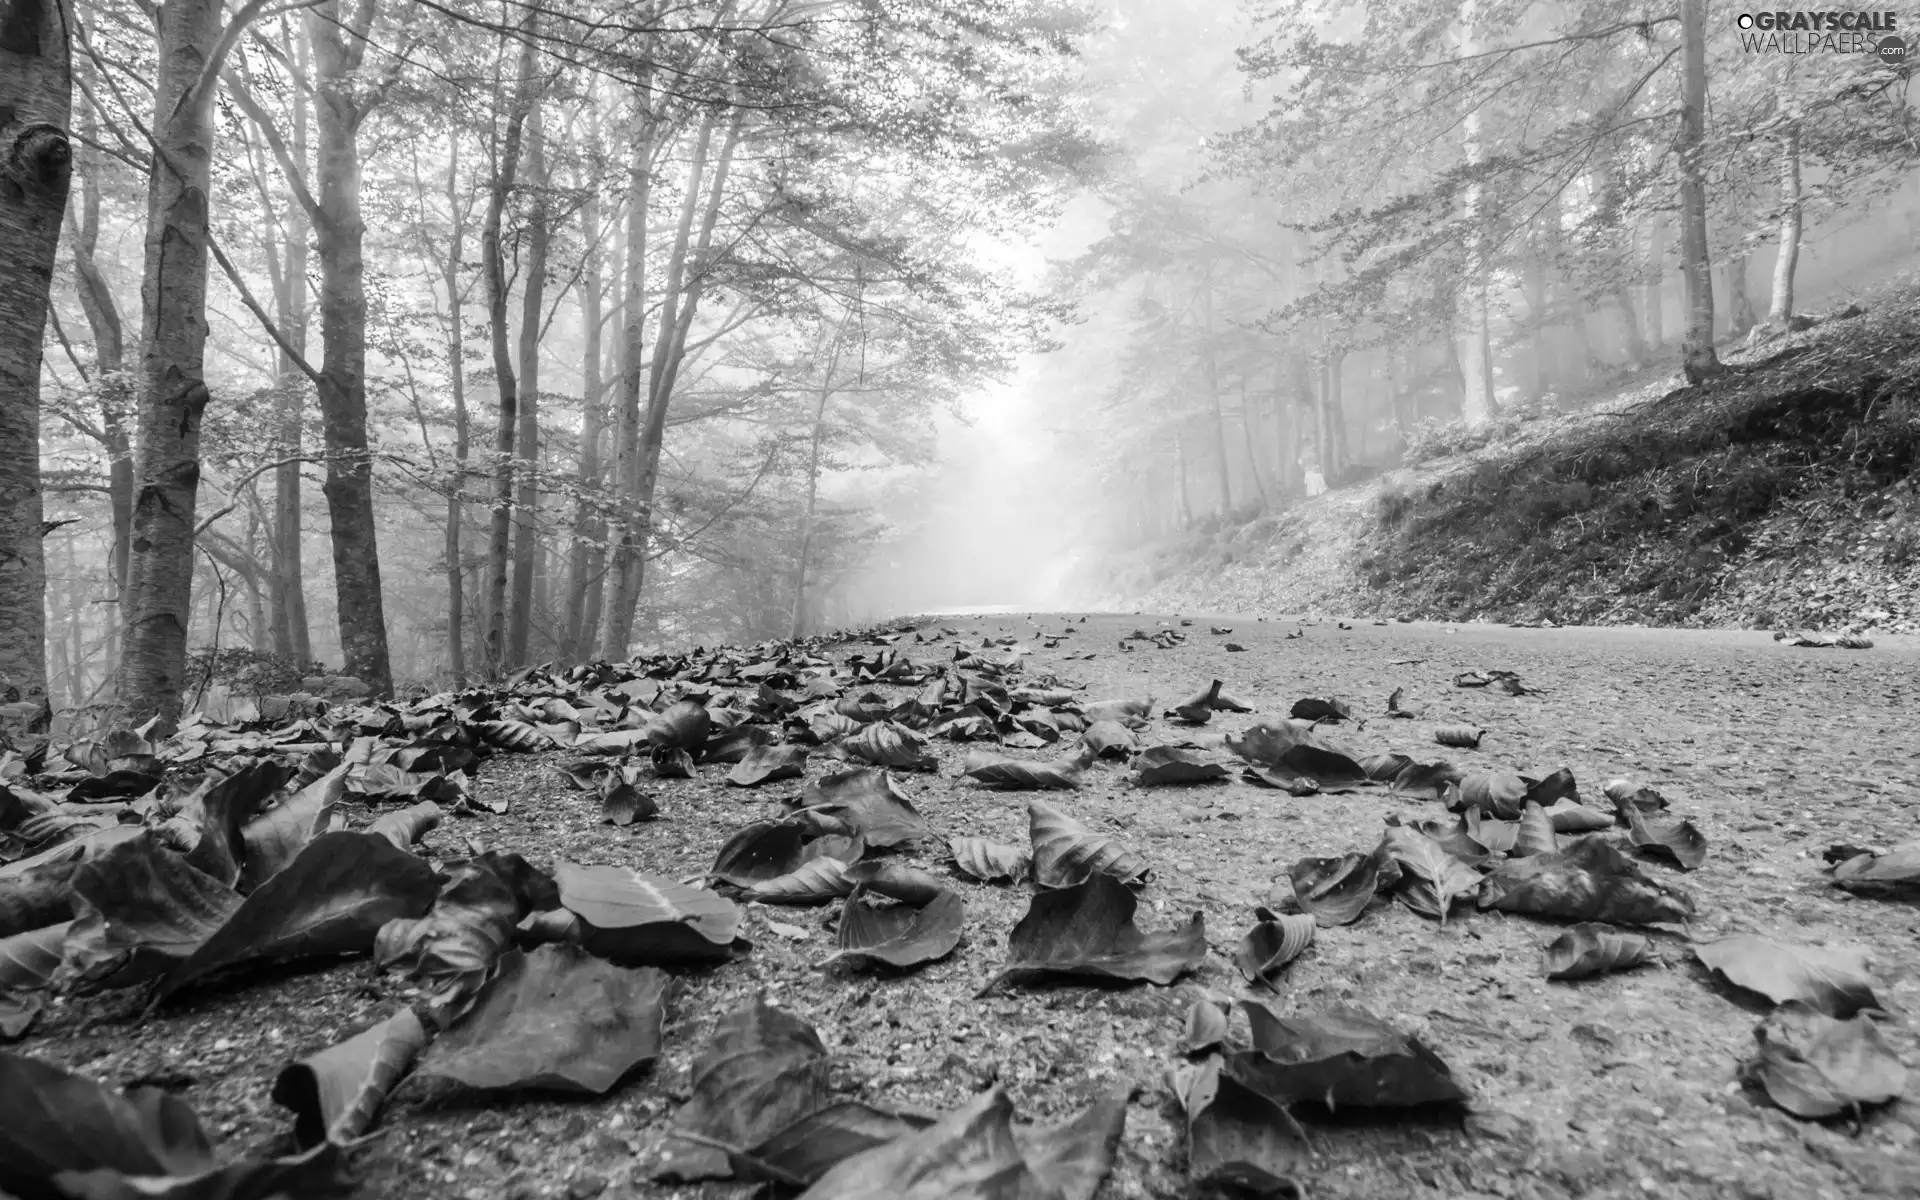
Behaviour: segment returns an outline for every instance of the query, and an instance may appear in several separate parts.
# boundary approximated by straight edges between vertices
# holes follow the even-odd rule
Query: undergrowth
[[[1634,620],[1670,624],[1694,623],[1733,564],[1754,549],[1754,525],[1804,500],[1841,501],[1853,511],[1827,513],[1843,521],[1899,514],[1881,565],[1900,568],[1915,555],[1908,515],[1920,439],[1920,319],[1909,305],[1851,321],[1701,387],[1680,390],[1630,410],[1592,415],[1547,443],[1493,456],[1422,486],[1383,489],[1375,501],[1369,552],[1357,565],[1366,584],[1422,616],[1507,618],[1546,616],[1565,624]],[[1762,624],[1774,613],[1754,613],[1748,620]],[[1767,547],[1770,554],[1813,547]]]

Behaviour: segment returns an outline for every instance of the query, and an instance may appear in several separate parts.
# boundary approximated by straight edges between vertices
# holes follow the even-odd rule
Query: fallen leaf
[[[1749,1072],[1779,1107],[1803,1119],[1818,1119],[1851,1111],[1857,1118],[1862,1107],[1886,1103],[1904,1094],[1907,1071],[1874,1021],[1863,1014],[1841,1021],[1797,1001],[1790,1001],[1773,1010],[1755,1031],[1759,1052]]]
[[[1233,954],[1233,962],[1248,982],[1261,984],[1274,991],[1278,991],[1278,979],[1283,969],[1303,952],[1314,940],[1316,918],[1307,914],[1277,914],[1263,907],[1256,909],[1256,924],[1242,937]]]
[[[476,859],[457,864],[430,911],[420,919],[393,919],[380,928],[372,946],[375,965],[383,970],[398,967],[410,978],[436,993],[432,1003],[452,1014],[462,1013],[490,976],[498,960],[510,944],[521,914],[512,886],[483,860]]]
[[[1143,858],[1108,835],[1096,833],[1057,808],[1037,799],[1028,802],[1034,880],[1041,888],[1064,888],[1078,885],[1094,875],[1108,875],[1126,884],[1145,883],[1150,874]]]
[[[601,817],[603,822],[625,828],[640,820],[650,820],[659,813],[658,802],[650,795],[639,790],[634,782],[617,773],[603,779],[600,788],[602,807]]]
[[[908,904],[921,905],[950,890],[944,881],[926,871],[893,860],[875,860],[858,863],[847,870],[846,878],[857,887],[862,887],[875,894]]]
[[[1470,726],[1457,725],[1455,726],[1439,726],[1434,729],[1434,740],[1442,745],[1459,748],[1477,748],[1487,730]]]
[[[1614,819],[1605,813],[1571,801],[1560,801],[1544,809],[1557,834],[1575,835],[1609,829],[1615,824]]]
[[[531,1089],[603,1095],[630,1072],[650,1064],[660,1053],[668,976],[657,968],[624,969],[570,945],[548,944],[527,953],[512,950],[502,957],[499,970],[469,1014],[437,1037],[418,1062],[418,1076],[447,1079],[480,1091]]]
[[[1517,825],[1513,844],[1508,853],[1515,858],[1555,853],[1559,847],[1553,823],[1539,803],[1532,800],[1526,800]]]
[[[1003,789],[1071,789],[1079,787],[1083,776],[1083,768],[1077,759],[1053,763],[1045,763],[1001,757],[975,750],[966,757],[962,772],[964,776]]]
[[[348,1189],[341,1148],[329,1142],[296,1157],[240,1160],[223,1164],[214,1156],[210,1139],[190,1106],[157,1088],[136,1088],[122,1093],[48,1063],[0,1051],[0,1191],[31,1200],[72,1197],[88,1200],[132,1200],[136,1197],[169,1197],[178,1200],[294,1200],[338,1194]]]
[[[1149,697],[1140,699],[1117,699],[1094,702],[1084,706],[1080,712],[1090,724],[1104,721],[1116,721],[1124,724],[1149,717],[1152,711],[1152,701]]]
[[[1195,1195],[1301,1198],[1306,1194],[1294,1175],[1309,1164],[1311,1153],[1306,1133],[1285,1108],[1220,1070],[1218,1061],[1202,1062],[1180,1095],[1188,1132],[1188,1177]]]
[[[1369,780],[1376,782],[1390,782],[1414,762],[1409,756],[1397,753],[1384,753],[1365,756],[1357,760],[1361,768]]]
[[[1862,852],[1845,856],[1833,866],[1832,879],[1836,886],[1857,894],[1883,898],[1901,897],[1920,889],[1920,843],[1910,843],[1881,854]]]
[[[370,823],[364,832],[385,837],[399,849],[408,850],[426,834],[440,824],[444,815],[439,805],[432,801],[422,801],[407,807],[383,814]]]
[[[1409,700],[1404,688],[1395,688],[1388,698],[1386,704],[1386,710],[1389,717],[1404,719],[1414,719],[1424,715],[1429,706],[1426,702]]]
[[[1308,858],[1297,861],[1288,868],[1288,876],[1297,904],[1321,925],[1329,927],[1350,924],[1362,914],[1381,886],[1392,887],[1399,880],[1400,870],[1396,859],[1384,854],[1351,852],[1336,858]]]
[[[1696,870],[1704,863],[1707,853],[1707,840],[1689,819],[1672,820],[1648,817],[1637,809],[1629,808],[1627,812],[1630,844],[1647,854],[1673,862],[1683,870]]]
[[[859,1101],[843,1100],[808,1114],[743,1155],[729,1155],[735,1178],[744,1181],[766,1180],[804,1189],[840,1162],[932,1124],[933,1118],[918,1114],[891,1112]]]
[[[1205,996],[1194,999],[1188,1010],[1181,1048],[1184,1053],[1191,1055],[1202,1053],[1217,1047],[1227,1038],[1229,1030],[1229,1008]]]
[[[1414,762],[1401,769],[1388,784],[1390,792],[1403,798],[1438,801],[1447,795],[1449,788],[1463,778],[1462,771],[1447,762],[1423,763]]]
[[[1259,1001],[1242,1000],[1251,1025],[1251,1050],[1228,1056],[1229,1074],[1280,1106],[1308,1100],[1335,1111],[1344,1107],[1407,1107],[1426,1104],[1463,1102],[1468,1098],[1445,1063],[1417,1037],[1404,1034],[1364,1009],[1350,1005],[1282,1018]]]
[[[1138,744],[1137,739],[1132,731],[1120,722],[1112,720],[1091,722],[1082,735],[1083,744],[1092,750],[1097,758],[1123,758],[1129,757]]]
[[[276,960],[371,951],[379,929],[393,919],[418,917],[430,908],[438,890],[436,874],[428,863],[377,834],[336,832],[318,836],[287,866],[245,899],[218,928],[164,979],[154,996],[154,1004],[212,973],[250,960]]]
[[[788,744],[753,746],[744,753],[727,777],[729,784],[741,787],[754,787],[764,783],[799,778],[803,775],[808,752],[805,747]]]
[[[965,904],[955,892],[943,889],[920,905],[901,902],[882,904],[869,898],[870,886],[862,886],[849,896],[842,908],[837,935],[838,953],[831,959],[864,968],[880,963],[896,969],[906,969],[945,957],[957,946],[965,926]]]
[[[933,770],[938,766],[937,759],[927,752],[926,741],[911,730],[893,721],[879,721],[862,727],[859,731],[838,741],[837,747],[851,757],[882,767],[910,770]]]
[[[683,699],[674,703],[652,717],[645,730],[645,740],[657,748],[677,749],[693,753],[701,750],[712,728],[712,718],[705,706],[692,700]]]
[[[843,1161],[824,1174],[799,1200],[1026,1200],[1090,1200],[1107,1174],[1125,1123],[1125,1095],[1102,1098],[1072,1122],[1028,1132],[1012,1126],[1012,1104],[1003,1088],[996,1086],[928,1126]]]
[[[1834,1017],[1847,1018],[1859,1010],[1884,1008],[1874,992],[1874,982],[1865,970],[1865,953],[1851,948],[1825,948],[1790,942],[1755,934],[1744,934],[1695,945],[1694,954],[1703,964],[1735,986],[1757,993],[1777,1005],[1796,1001]]]
[[[1166,715],[1191,724],[1203,724],[1210,719],[1223,682],[1215,678],[1208,686],[1169,711]]]
[[[1644,936],[1620,932],[1604,924],[1581,923],[1570,927],[1549,943],[1546,949],[1546,977],[1550,980],[1571,980],[1634,967],[1649,961],[1652,956],[1651,944]]]
[[[1337,723],[1354,719],[1350,706],[1341,700],[1326,698],[1307,698],[1296,701],[1292,706],[1289,715],[1294,719],[1316,722]]]
[[[1032,861],[1030,853],[1022,848],[1000,844],[977,836],[950,839],[949,846],[957,867],[966,875],[985,883],[1018,882],[1029,876]]]
[[[1521,815],[1528,792],[1528,779],[1513,773],[1476,772],[1460,778],[1448,803],[1448,809],[1475,808],[1485,815],[1505,820],[1515,820]]]
[[[1138,772],[1136,782],[1141,786],[1151,786],[1205,782],[1227,778],[1229,772],[1226,766],[1195,750],[1156,744],[1143,750],[1133,759],[1132,765]]]
[[[1696,910],[1692,897],[1685,891],[1646,876],[1628,856],[1600,837],[1585,837],[1555,853],[1509,860],[1498,865],[1482,884],[1479,907],[1532,914],[1574,921],[1596,921],[1634,925],[1687,921]]]
[[[1207,953],[1203,914],[1196,912],[1185,927],[1145,934],[1132,921],[1138,900],[1124,884],[1109,875],[1097,873],[1076,886],[1035,894],[1028,910],[1009,935],[1009,964],[981,991],[984,995],[1005,982],[1023,983],[1061,977],[1153,982],[1163,986],[1199,966]]]
[[[893,848],[930,839],[934,835],[931,827],[898,787],[890,774],[882,768],[865,768],[828,776],[809,784],[801,799],[802,811],[836,819],[859,833],[869,847]]]
[[[562,861],[553,871],[562,904],[583,922],[582,943],[589,952],[620,962],[660,964],[723,961],[731,957],[742,918],[739,907],[716,892],[614,866],[580,866]]]
[[[65,946],[66,963],[80,981],[112,987],[131,986],[166,974],[200,948],[241,906],[243,899],[160,843],[152,832],[143,830],[138,836],[108,847],[83,862],[72,877],[73,919]],[[426,864],[378,839],[396,855],[403,855],[432,875]]]
[[[706,1046],[694,1061],[688,1099],[674,1119],[673,1127],[723,1145],[743,1149],[759,1145],[828,1105],[830,1064],[824,1044],[808,1021],[757,996],[748,1004],[722,1013]],[[654,1177],[693,1181],[733,1174],[726,1152],[713,1146],[677,1140],[668,1143]]]
[[[390,1094],[427,1042],[428,1033],[411,1007],[354,1036],[282,1068],[271,1087],[271,1100],[295,1113],[295,1142],[305,1149],[325,1142],[348,1143],[369,1129]]]
[[[1401,870],[1397,896],[1412,910],[1445,923],[1448,912],[1454,903],[1472,896],[1481,887],[1481,876],[1470,866],[1454,856],[1433,839],[1408,826],[1389,825],[1375,854],[1393,860]]]

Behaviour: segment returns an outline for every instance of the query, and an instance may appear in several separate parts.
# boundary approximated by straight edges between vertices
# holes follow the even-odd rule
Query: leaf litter
[[[1094,754],[1044,762],[1003,756],[999,761],[1078,771],[1080,786],[1106,782],[1086,717],[1099,706],[1072,701],[1077,689],[1048,678],[1020,683],[1020,661],[971,653],[949,666],[916,664],[889,649],[852,677],[921,688],[919,702],[899,704],[869,687],[858,692],[853,715],[831,713],[850,725],[813,738],[809,718],[795,715],[809,703],[840,701],[851,692],[807,652],[774,650],[772,659],[722,650],[709,660],[670,659],[664,674],[624,681],[583,671],[570,682],[536,671],[481,700],[415,702],[417,716],[358,716],[377,707],[337,709],[343,737],[311,736],[324,725],[304,727],[282,745],[306,736],[315,749],[288,754],[277,770],[218,792],[219,783],[199,780],[198,802],[166,802],[173,761],[219,761],[218,741],[245,742],[210,726],[189,727],[180,741],[156,747],[145,772],[159,787],[131,777],[113,786],[159,793],[127,792],[133,824],[60,826],[77,852],[50,887],[61,901],[89,893],[113,903],[114,885],[71,886],[91,854],[88,839],[126,827],[134,832],[101,843],[99,853],[109,864],[145,862],[142,887],[170,897],[156,922],[111,925],[98,910],[83,909],[78,939],[66,923],[29,918],[29,928],[0,938],[2,949],[25,933],[39,949],[0,955],[0,1019],[4,1001],[20,993],[37,1002],[46,993],[48,946],[90,972],[92,983],[110,985],[171,975],[243,907],[275,876],[287,870],[308,846],[355,825],[411,859],[429,861],[442,873],[425,893],[408,893],[407,915],[383,919],[374,931],[390,929],[391,952],[378,957],[402,970],[423,1009],[454,1031],[481,1029],[477,1014],[518,988],[516,974],[533,955],[567,956],[596,970],[668,978],[650,962],[675,970],[763,954],[742,937],[760,917],[718,893],[658,873],[643,853],[632,867],[555,862],[545,905],[516,888],[511,911],[494,890],[491,902],[476,902],[481,887],[466,866],[480,851],[468,838],[466,855],[436,853],[433,816],[459,823],[508,811],[508,793],[479,786],[469,768],[492,753],[573,756],[576,765],[560,772],[600,808],[606,793],[645,779],[659,781],[653,829],[706,817],[677,810],[698,793],[677,791],[704,781],[733,782],[707,768],[739,765],[752,759],[783,764],[756,784],[777,785],[809,774],[807,747],[836,744],[875,728],[912,750],[922,730],[963,721],[980,721],[993,740],[1041,747],[1077,731]],[[1225,745],[1248,760],[1248,771],[1265,773],[1309,795],[1374,792],[1383,803],[1438,803],[1451,791],[1461,812],[1454,825],[1432,822],[1389,828],[1380,847],[1296,863],[1274,899],[1301,908],[1301,915],[1265,912],[1236,957],[1251,976],[1271,981],[1286,971],[1287,930],[1335,929],[1360,918],[1378,892],[1415,896],[1409,903],[1443,914],[1477,889],[1481,907],[1536,913],[1551,920],[1581,919],[1633,922],[1653,912],[1660,921],[1686,921],[1697,909],[1690,896],[1638,871],[1607,829],[1605,814],[1580,806],[1570,770],[1537,779],[1513,772],[1491,776],[1515,780],[1473,789],[1485,803],[1464,800],[1466,773],[1447,763],[1418,763],[1404,754],[1372,753],[1361,757],[1326,742],[1313,726],[1257,721],[1240,733],[1230,729]],[[1219,1004],[1204,1000],[1188,1007],[1186,1025],[1168,1024],[1167,1045],[1264,1057],[1237,1061],[1242,1073],[1267,1085],[1263,1093],[1231,1071],[1219,1076],[1197,1124],[1190,1109],[1186,1125],[1196,1176],[1225,1180],[1247,1162],[1267,1162],[1273,1180],[1304,1173],[1303,1143],[1287,1140],[1290,1105],[1358,1107],[1371,1103],[1452,1103],[1465,1093],[1432,1051],[1370,1015],[1327,1017],[1327,1010],[1280,1018],[1297,1026],[1290,1041],[1255,1016],[1256,1050],[1235,1051]],[[938,804],[924,814],[881,764],[856,780],[818,781],[783,799],[786,811],[770,824],[792,823],[795,846],[819,845],[811,861],[842,863],[841,879],[855,872],[832,927],[842,947],[824,959],[796,944],[816,965],[851,954],[847,940],[872,947],[913,940],[916,916],[951,898],[961,915],[935,924],[954,945],[913,962],[929,971],[951,971],[941,960],[960,948],[963,962],[993,948],[990,939],[964,937],[969,918],[959,894],[972,863],[981,879],[1021,885],[1028,868],[1002,825],[983,823],[956,809]],[[1139,854],[1117,836],[1097,832],[1056,809],[1062,821],[1043,824],[1029,811],[1035,878],[1044,859],[1053,890],[1028,894],[1042,919],[1008,947],[1004,973],[988,985],[995,992],[1002,983],[1125,977],[1171,982],[1192,971],[1211,972],[1199,913],[1188,925],[1135,924],[1134,911],[1146,902],[1112,875],[1145,885],[1167,848],[1148,840]],[[883,1169],[871,1168],[882,1148],[901,1149],[937,1125],[928,1115],[828,1094],[806,1115],[760,1138],[707,1137],[707,1145],[738,1179],[770,1179],[796,1188],[827,1183],[847,1164],[865,1160],[870,1168],[851,1185],[878,1189],[871,1194],[909,1194],[917,1178],[896,1154]],[[333,1101],[299,1101],[322,1115],[305,1120],[309,1142],[316,1127],[334,1130],[328,1138],[348,1138],[351,1126],[371,1120],[407,1070],[409,1040],[391,1028],[404,1011],[340,1042],[342,1065],[328,1068]],[[216,952],[213,965],[182,979],[200,986],[240,977],[247,962],[314,953],[331,956],[330,944],[348,945],[347,954],[365,954],[377,948],[362,926],[349,920],[335,943],[302,927],[295,905],[234,953]],[[1576,926],[1565,934],[1571,963],[1597,957],[1610,970],[1629,964],[1643,939],[1603,927]],[[1629,848],[1651,844],[1633,839],[1635,820],[1650,834],[1691,819],[1665,815],[1668,803],[1648,788],[1605,789],[1619,812]],[[1142,700],[1103,713],[1115,726],[1100,736],[1138,744],[1138,729],[1150,725],[1151,700]],[[961,1139],[924,1143],[966,1160],[996,1138],[994,1121],[970,1120]],[[1828,1048],[1809,1054],[1815,1034],[1783,1031],[1762,1040],[1781,1063],[1785,1045],[1800,1047],[1800,1057],[1825,1062],[1846,1056]],[[1844,1069],[1819,1086],[1856,1112],[1875,1103],[1873,1086],[1848,1084]],[[956,875],[943,879],[886,856],[923,856],[929,843],[952,851]],[[1112,1163],[1112,1147],[1075,1157],[1074,1177],[1096,1185]],[[1349,1069],[1315,1078],[1315,1054],[1345,1037]],[[508,1084],[506,1090],[576,1086],[563,1075],[521,1070],[537,1082]],[[616,1075],[611,1087],[661,1054],[658,1037]],[[900,923],[862,940],[860,922],[873,913],[888,913]],[[953,1187],[955,1163],[944,1161],[927,1177]],[[1840,860],[1863,873],[1879,856],[1866,851]],[[499,937],[510,911],[514,938],[529,948],[505,949]],[[1031,1133],[1009,1121],[1014,1146],[1033,1145]],[[5,880],[18,877],[0,865],[0,918],[7,913]],[[1148,636],[1159,648],[1181,654],[1177,637]],[[751,879],[734,900],[751,900],[750,890],[779,876]],[[1043,1162],[1020,1158],[1039,1180],[1050,1178]],[[321,1109],[362,1114],[337,1125]],[[480,1000],[470,1011],[448,1002],[447,989],[457,998]],[[1425,862],[1429,872],[1408,873],[1402,859]],[[1093,1127],[1118,1131],[1120,1124],[1087,1116]],[[1157,885],[1146,893],[1157,913],[1162,903]],[[608,838],[639,835],[615,824]],[[608,698],[580,704],[590,688]],[[1208,697],[1227,700],[1222,688],[1209,684]],[[1257,1154],[1244,1139],[1249,1128],[1262,1150]],[[1094,1147],[1100,1139],[1081,1136],[1074,1144]],[[774,670],[760,670],[765,662],[792,663]],[[1085,901],[1095,892],[1104,894],[1105,904]],[[36,854],[59,848],[55,843],[35,847]],[[1897,856],[1882,873],[1901,870]],[[241,777],[214,767],[219,779]],[[750,678],[753,687],[728,692]],[[1167,749],[1196,753],[1176,742]],[[59,913],[61,905],[31,911]]]

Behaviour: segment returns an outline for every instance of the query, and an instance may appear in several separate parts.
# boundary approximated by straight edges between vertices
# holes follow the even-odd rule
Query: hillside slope
[[[1733,370],[1723,380],[1675,391],[1665,377],[1576,413],[1515,414],[1461,441],[1487,444],[1404,468],[1248,522],[1210,529],[1126,555],[1086,586],[1087,599],[1107,607],[1294,612],[1579,624],[1915,629],[1920,623],[1920,335],[1920,285],[1909,278],[1870,297],[1868,309],[1748,350],[1722,351]]]

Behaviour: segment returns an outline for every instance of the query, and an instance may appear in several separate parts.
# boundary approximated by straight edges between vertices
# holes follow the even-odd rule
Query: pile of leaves
[[[160,1186],[184,1196],[318,1195],[345,1180],[346,1153],[399,1086],[604,1094],[658,1058],[677,971],[743,968],[742,903],[835,906],[829,972],[910,972],[953,954],[968,938],[968,888],[1021,887],[1028,902],[982,995],[1002,988],[1173,983],[1203,967],[1209,951],[1203,914],[1143,929],[1137,895],[1155,876],[1145,855],[1073,815],[1071,793],[1114,772],[1141,788],[1253,785],[1299,795],[1366,790],[1432,809],[1432,817],[1388,816],[1376,844],[1292,864],[1231,955],[1249,996],[1205,992],[1191,1008],[1170,1086],[1185,1115],[1195,1187],[1297,1188],[1315,1112],[1471,1104],[1436,1050],[1354,1007],[1287,1013],[1272,1005],[1291,963],[1380,904],[1397,903],[1440,924],[1486,908],[1567,924],[1543,949],[1546,977],[1566,981],[1657,962],[1654,939],[1692,919],[1698,902],[1673,876],[1701,866],[1707,838],[1655,791],[1615,780],[1590,807],[1569,770],[1542,778],[1348,749],[1331,731],[1368,724],[1346,700],[1314,696],[1230,736],[1205,732],[1216,711],[1250,711],[1215,678],[1156,717],[1152,697],[1088,698],[1073,681],[1025,669],[1019,643],[951,644],[932,659],[902,652],[959,637],[945,631],[877,633],[836,661],[833,643],[801,641],[523,673],[499,686],[394,703],[320,704],[276,720],[225,726],[199,717],[157,743],[136,729],[69,746],[21,747],[0,766],[0,1035],[26,1038],[50,995],[116,988],[156,1007],[191,989],[221,987],[261,963],[358,955],[409,980],[411,1002],[336,1045],[283,1067],[271,1095],[292,1114],[287,1153],[222,1162],[188,1108],[157,1091],[119,1092],[25,1055],[0,1054],[0,1192],[84,1196]],[[757,1181],[812,1197],[1093,1195],[1123,1134],[1127,1095],[1105,1095],[1062,1126],[1023,1126],[997,1087],[946,1114],[888,1110],[831,1093],[829,1038],[759,998],[722,1017],[695,1069],[661,1177]],[[472,842],[442,854],[421,840],[452,813],[481,821],[508,808],[477,779],[486,757],[537,752],[611,824],[634,824],[672,809],[675,785],[712,766],[738,789],[804,778],[779,815],[733,829],[702,878],[674,880],[620,866],[541,863]],[[1815,1118],[1892,1100],[1905,1075],[1877,1029],[1881,1005],[1857,955],[1741,935],[1694,947],[1710,977],[1779,1006],[1760,1027],[1750,1077],[1786,1111]],[[994,838],[945,836],[914,804],[910,789],[934,738],[974,744],[960,775],[978,787],[1032,791],[1025,828]],[[1910,851],[1836,850],[1835,884],[1868,893],[1898,891],[1915,877]],[[1512,674],[1491,670],[1459,683],[1538,695]],[[1477,745],[1480,731],[1439,727],[1442,745]],[[950,863],[945,875],[909,863],[908,851]],[[1396,690],[1385,717],[1421,710]],[[1075,636],[1072,624],[1041,636],[1055,646]]]

